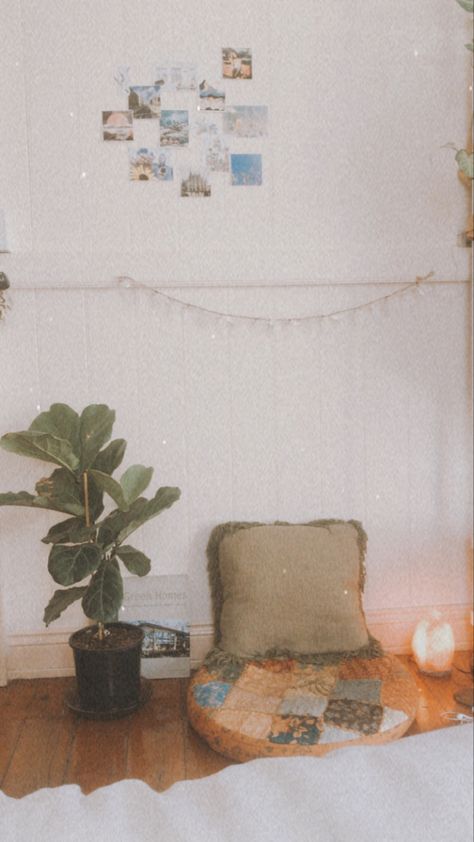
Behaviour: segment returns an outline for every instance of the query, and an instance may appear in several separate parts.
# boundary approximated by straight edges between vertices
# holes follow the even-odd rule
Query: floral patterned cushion
[[[188,713],[191,724],[214,750],[234,760],[241,761],[267,756],[306,754],[320,755],[340,746],[387,742],[401,736],[409,727],[415,717],[418,697],[415,680],[395,656],[385,655],[374,659],[353,658],[334,665],[317,666],[293,659],[245,660],[237,664],[212,662],[212,657],[191,679],[188,694]]]

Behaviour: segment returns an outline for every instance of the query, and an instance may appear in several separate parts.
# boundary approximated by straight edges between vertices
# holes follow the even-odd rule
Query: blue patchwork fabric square
[[[208,682],[208,683],[194,686],[193,691],[194,697],[197,703],[203,708],[217,708],[221,706],[233,685],[220,682]]]

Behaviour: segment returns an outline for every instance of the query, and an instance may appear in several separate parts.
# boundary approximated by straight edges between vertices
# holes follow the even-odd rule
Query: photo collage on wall
[[[221,51],[222,80],[208,80],[194,64],[156,65],[152,70],[154,82],[148,85],[131,83],[129,77],[129,68],[119,68],[115,77],[124,94],[124,110],[102,111],[102,139],[108,142],[124,142],[128,144],[129,179],[133,181],[158,181],[175,182],[181,197],[210,197],[215,184],[214,173],[225,174],[231,186],[261,186],[263,182],[262,156],[258,146],[258,141],[268,135],[268,108],[264,105],[228,105],[226,99],[230,89],[228,80],[253,80],[252,52],[250,48],[223,47]],[[136,147],[139,121],[147,120],[155,128],[153,144]],[[240,139],[252,139],[255,150],[248,152],[238,148]],[[195,106],[189,107],[189,94],[195,99]],[[187,95],[186,103],[181,100],[183,92]]]

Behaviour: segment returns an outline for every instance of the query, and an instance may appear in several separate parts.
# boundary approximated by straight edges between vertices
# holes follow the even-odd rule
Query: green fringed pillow
[[[370,656],[375,642],[368,632],[361,599],[365,575],[364,561],[367,538],[361,524],[356,521],[319,520],[304,524],[275,523],[271,524],[229,522],[215,527],[210,537],[207,550],[215,622],[215,645],[226,653],[238,657],[262,657],[284,653],[305,656],[336,653]]]

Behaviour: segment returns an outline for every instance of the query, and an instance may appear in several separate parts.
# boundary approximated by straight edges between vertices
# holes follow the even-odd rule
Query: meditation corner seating
[[[216,644],[190,681],[187,703],[190,724],[214,750],[238,762],[267,756],[320,755],[342,746],[384,743],[400,737],[408,729],[416,714],[417,690],[413,677],[396,657],[386,653],[368,631],[362,604],[367,536],[359,521],[317,520],[305,524],[230,522],[216,526],[210,536],[207,551]]]

